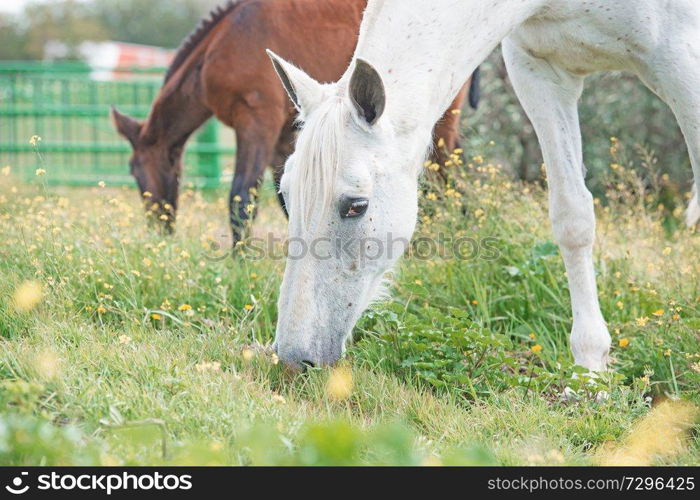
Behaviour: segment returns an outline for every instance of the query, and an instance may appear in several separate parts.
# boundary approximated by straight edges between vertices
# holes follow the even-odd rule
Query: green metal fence
[[[81,63],[44,64],[40,63],[16,63],[0,61],[0,166],[9,165],[27,180],[35,178],[36,169],[44,168],[47,183],[70,185],[94,185],[101,181],[109,185],[133,185],[134,181],[129,174],[128,160],[131,150],[129,144],[117,135],[109,117],[110,105],[116,105],[122,112],[141,118],[147,116],[150,106],[162,83],[162,70],[120,72],[117,79],[104,81],[95,79],[92,69]],[[220,184],[224,154],[228,159],[236,152],[232,145],[224,145],[219,139],[219,123],[212,119],[205,124],[190,142],[185,155],[185,182],[202,188],[215,187]],[[35,146],[29,142],[34,135],[42,138]]]

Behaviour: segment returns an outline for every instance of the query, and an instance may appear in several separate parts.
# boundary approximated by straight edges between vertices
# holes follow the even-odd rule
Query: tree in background
[[[62,59],[76,59],[78,55],[76,48],[84,41],[112,40],[174,48],[194,29],[201,18],[219,2],[212,0],[41,0],[30,4],[17,16],[0,15],[0,60],[44,59],[46,43],[56,41],[67,47],[67,51],[58,58]]]
[[[0,14],[0,60],[34,59],[27,49],[27,33],[18,26],[17,22],[10,16]]]
[[[110,39],[119,41],[144,44],[170,48],[175,48],[179,45],[189,32],[193,30],[201,18],[207,14],[218,2],[214,0],[145,0],[92,0],[89,5],[94,17],[108,31]]]
[[[14,17],[5,15],[0,18],[0,59],[44,59],[46,43],[59,40],[68,49],[62,58],[73,59],[77,57],[76,47],[84,40],[103,40],[109,37],[109,32],[90,14],[87,3],[74,0],[63,0],[51,2],[37,2],[29,4],[22,13]]]
[[[584,151],[584,161],[588,170],[587,183],[595,196],[602,196],[605,188],[601,184],[613,161],[610,153],[611,137],[618,138],[626,161],[634,163],[635,168],[649,185],[657,182],[654,178],[667,173],[664,189],[674,192],[684,192],[689,189],[692,173],[684,139],[668,106],[652,93],[633,75],[621,72],[595,74],[587,78],[584,92],[579,105]],[[492,160],[512,169],[514,176],[526,181],[543,181],[542,156],[533,128],[518,101],[510,83],[500,52],[496,50],[482,66],[482,98],[479,108],[475,113],[465,111],[465,151],[484,153]],[[645,155],[650,151],[657,160],[654,164]]]

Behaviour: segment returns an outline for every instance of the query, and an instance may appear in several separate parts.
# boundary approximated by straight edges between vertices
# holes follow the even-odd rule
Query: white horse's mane
[[[316,109],[305,118],[303,132],[299,134],[295,152],[295,162],[293,168],[289,173],[290,214],[300,214],[303,228],[310,228],[312,220],[321,220],[330,207],[343,147],[343,132],[349,116],[349,109],[340,97],[326,100]]]

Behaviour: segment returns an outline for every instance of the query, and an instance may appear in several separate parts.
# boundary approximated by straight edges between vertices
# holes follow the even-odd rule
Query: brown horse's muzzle
[[[146,211],[146,215],[150,225],[159,229],[165,234],[173,234],[176,218],[176,209],[170,203],[162,201],[153,201],[152,199],[146,198],[144,201],[144,207]]]

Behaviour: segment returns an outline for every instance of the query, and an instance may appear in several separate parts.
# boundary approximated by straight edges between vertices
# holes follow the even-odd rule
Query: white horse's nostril
[[[307,360],[303,360],[302,359],[301,364],[304,368],[315,368],[316,366],[314,362]]]

